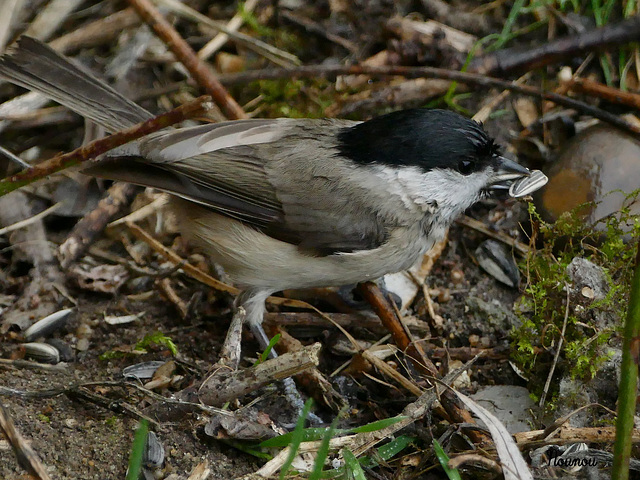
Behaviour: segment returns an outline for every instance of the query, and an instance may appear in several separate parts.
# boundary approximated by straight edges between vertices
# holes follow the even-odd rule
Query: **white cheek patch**
[[[436,169],[426,172],[417,167],[408,167],[394,168],[386,166],[376,166],[376,174],[385,180],[387,191],[400,197],[405,205],[412,210],[420,209],[425,213],[430,212],[434,213],[434,208],[437,204],[437,214],[445,220],[451,220],[481,198],[483,188],[489,183],[490,171],[484,170],[465,176],[456,171],[449,169]]]
[[[438,205],[440,215],[446,220],[451,221],[481,198],[483,190],[489,182],[490,176],[490,172],[488,169],[475,172],[469,175],[463,175],[453,170],[435,169],[423,175],[423,195],[431,197]]]

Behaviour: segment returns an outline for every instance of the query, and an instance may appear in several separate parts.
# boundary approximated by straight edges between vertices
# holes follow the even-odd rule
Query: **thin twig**
[[[358,51],[358,47],[355,43],[329,32],[325,27],[310,19],[286,10],[282,9],[279,14],[283,18],[305,29],[309,33],[317,35],[342,47],[351,53],[355,53]]]
[[[13,397],[17,397],[25,399],[38,398],[53,398],[81,388],[98,387],[107,387],[132,388],[137,390],[148,397],[163,403],[181,406],[187,406],[211,414],[226,416],[233,416],[233,412],[226,410],[204,405],[200,403],[190,402],[175,398],[165,397],[142,386],[136,383],[125,381],[94,381],[75,384],[71,384],[64,387],[41,390],[19,390],[0,386],[0,396]]]
[[[414,273],[410,270],[406,271],[411,277],[413,281],[417,286],[421,288],[427,309],[428,316],[433,321],[433,325],[437,327],[442,327],[443,321],[442,317],[436,314],[434,304],[431,298],[429,288],[426,281],[426,278],[422,280]]]
[[[480,108],[472,118],[475,121],[479,123],[484,123],[489,117],[492,111],[512,93],[508,90],[503,90],[502,92],[494,97],[488,102]],[[530,78],[532,72],[527,72],[515,81],[516,84],[522,84]]]
[[[491,230],[481,222],[465,215],[463,215],[456,220],[456,223],[475,230],[482,233],[511,247],[521,255],[527,255],[529,251],[529,246],[512,238],[504,233]]]
[[[45,467],[33,449],[29,445],[15,427],[8,412],[0,402],[0,430],[10,443],[18,460],[19,464],[38,480],[51,480]]]
[[[63,374],[68,375],[72,373],[70,369],[66,363],[61,363],[53,365],[36,362],[20,359],[8,359],[0,358],[0,367],[21,368],[31,369]]]
[[[410,360],[424,374],[436,378],[440,376],[438,370],[428,357],[411,341],[401,323],[397,320],[395,312],[389,307],[388,303],[376,286],[369,281],[358,286],[358,290],[369,303],[392,334],[395,343],[402,351],[406,351]],[[451,392],[445,390],[440,399],[443,406],[455,422],[475,423],[470,413],[462,407]],[[469,433],[477,443],[486,443],[489,439],[482,432],[474,431]]]
[[[570,289],[568,283],[565,282],[565,287],[567,291],[565,312],[562,329],[552,364],[547,377],[542,393],[539,403],[540,409],[544,408],[546,398],[553,376],[556,367],[561,353],[565,335],[568,319],[570,307]]]
[[[395,312],[376,285],[370,282],[358,284],[358,291],[369,303],[392,335],[395,342],[399,349],[406,352],[418,368],[425,373],[436,377],[440,374],[434,364],[426,357],[422,351],[418,350],[407,334],[403,326],[399,321]]]
[[[552,102],[592,116],[640,137],[640,127],[632,124],[615,115],[596,107],[569,97],[546,91],[533,87],[479,74],[429,67],[383,66],[384,67],[360,66],[311,65],[289,69],[268,69],[223,75],[219,77],[221,82],[226,85],[242,84],[260,80],[273,80],[285,78],[303,78],[330,77],[338,75],[361,75],[402,76],[408,78],[439,78],[486,88],[496,88],[509,90],[520,94],[548,100]]]
[[[127,8],[88,23],[77,29],[63,35],[49,42],[49,46],[57,51],[68,55],[83,48],[90,48],[110,42],[124,31],[141,23],[140,17],[135,12],[132,8]]]
[[[228,29],[223,23],[215,21],[193,9],[177,0],[154,0],[160,5],[167,8],[173,13],[193,21],[199,22],[218,31],[226,34],[235,42],[243,45],[268,59],[278,65],[287,68],[301,64],[301,60],[294,55],[279,49],[260,40],[245,34]]]
[[[193,78],[207,91],[230,119],[238,119],[249,118],[237,102],[233,99],[206,64],[197,55],[189,45],[169,23],[152,3],[148,0],[129,0],[129,2],[143,19],[163,41],[190,73]]]
[[[94,242],[97,236],[101,234],[108,223],[120,212],[133,201],[139,189],[135,184],[116,182],[108,189],[107,193],[93,210],[83,216],[81,220],[76,223],[67,237],[58,248],[58,255],[61,267],[66,269],[80,258]]]
[[[0,155],[4,156],[11,161],[16,164],[21,168],[29,168],[32,166],[23,160],[19,157],[4,147],[0,146]],[[9,116],[0,116],[0,121],[9,120]]]
[[[66,154],[54,157],[22,172],[0,180],[0,196],[76,164],[96,157],[110,150],[151,133],[175,124],[193,116],[201,115],[208,110],[211,99],[209,96],[202,96],[169,112],[164,113],[134,126],[90,143]]]
[[[165,296],[175,307],[179,313],[182,319],[186,319],[188,315],[188,308],[185,302],[181,299],[172,286],[170,280],[167,278],[162,278],[155,282],[158,288]]]
[[[138,420],[144,419],[154,426],[159,426],[158,422],[152,418],[146,415],[127,403],[122,401],[116,402],[104,396],[91,392],[87,389],[82,387],[70,388],[64,392],[66,396],[72,399],[84,401],[95,404],[116,413],[122,413]]]
[[[108,224],[106,228],[112,228],[125,223],[129,222],[133,223],[138,222],[151,215],[157,212],[164,207],[165,207],[169,199],[168,195],[164,193],[160,195],[150,203],[134,211],[129,214],[114,221]]]
[[[52,206],[41,212],[31,217],[0,229],[0,235],[4,235],[10,232],[27,226],[32,224],[53,213],[62,207],[62,203],[57,203]]]
[[[598,427],[564,428],[560,428],[554,435],[544,438],[544,430],[538,430],[516,433],[514,435],[516,441],[521,448],[532,449],[547,445],[562,445],[581,442],[590,443],[609,443],[614,440],[616,433],[615,427],[597,426]],[[630,436],[630,442],[636,444],[640,443],[640,429],[634,429],[632,422],[629,426]],[[613,478],[621,478],[619,477],[610,477]]]
[[[229,40],[229,34],[222,32],[220,32],[210,41],[203,46],[197,53],[198,57],[204,61],[211,57],[216,52]],[[226,25],[227,30],[230,31],[236,32],[244,22],[244,16],[238,12],[229,21]],[[259,0],[247,0],[243,6],[243,11],[246,13],[251,13],[255,8]]]
[[[623,91],[586,78],[579,79],[573,79],[568,83],[572,90],[586,94],[591,97],[597,97],[612,103],[627,106],[640,111],[640,95],[636,93]]]

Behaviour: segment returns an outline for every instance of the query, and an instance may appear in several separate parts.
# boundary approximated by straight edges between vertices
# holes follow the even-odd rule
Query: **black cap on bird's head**
[[[514,162],[500,156],[500,148],[486,132],[481,125],[454,112],[437,109],[408,109],[387,114],[345,129],[338,136],[338,149],[340,154],[359,164],[375,164],[392,167],[417,167],[425,171],[436,169],[452,169],[465,176],[491,165],[496,171],[504,168],[519,176],[528,175],[528,170]]]

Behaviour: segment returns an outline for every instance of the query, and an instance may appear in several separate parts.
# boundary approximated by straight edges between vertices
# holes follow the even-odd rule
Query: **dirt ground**
[[[230,319],[228,308],[211,317],[190,321],[182,320],[171,304],[162,298],[133,302],[118,294],[112,297],[71,290],[78,303],[77,310],[63,330],[54,336],[72,345],[76,344],[80,325],[92,325],[88,351],[78,352],[62,373],[25,368],[0,368],[0,386],[31,393],[68,388],[75,384],[123,380],[122,369],[129,365],[152,360],[169,360],[172,356],[166,348],[157,346],[144,355],[132,355],[106,360],[99,359],[101,354],[119,349],[128,350],[147,334],[160,331],[172,339],[179,352],[178,359],[205,372],[210,364],[214,363]],[[114,401],[107,409],[84,399],[62,394],[36,397],[5,396],[3,400],[17,427],[49,468],[52,478],[76,478],[99,479],[124,477],[137,420],[117,406],[119,402],[130,404],[142,413],[153,402],[137,395],[133,390],[97,386],[91,389]],[[512,304],[518,291],[502,286],[479,269],[465,252],[477,239],[458,226],[452,230],[450,244],[429,279],[432,288],[446,288],[454,292],[450,301],[442,304],[439,313],[447,320],[440,333],[451,347],[469,346],[469,336],[477,335],[493,345],[508,346],[508,325],[490,325],[465,307],[470,296]],[[174,472],[184,478],[198,463],[207,462],[215,479],[231,479],[256,471],[262,461],[207,436],[203,431],[207,416],[192,412],[185,417],[164,421],[153,427],[166,452],[165,464],[157,473],[161,479]],[[371,410],[397,412],[413,398],[405,393],[389,398],[387,389],[358,378],[356,385],[347,375],[334,380],[335,385],[349,384],[343,391],[354,401],[350,408],[364,412],[350,416],[346,423],[356,425],[375,420]],[[473,384],[520,384],[504,357],[502,361],[479,362],[473,376]],[[322,355],[323,371],[330,371],[347,357],[336,357],[331,348],[338,331],[301,329],[302,339],[307,343],[320,340],[326,345]],[[280,423],[288,424],[296,420],[290,406],[280,398],[281,387],[270,393],[263,391],[253,397],[268,396],[256,405],[260,410],[268,412]],[[0,444],[0,478],[17,478],[22,472],[7,442]],[[146,312],[138,321],[124,325],[109,326],[103,319],[106,314],[121,315]],[[197,369],[179,369],[188,379],[164,392],[169,393],[197,378]],[[257,346],[250,337],[245,337],[244,354],[251,359]],[[462,281],[453,284],[450,273],[455,270],[465,272]],[[316,413],[327,420],[331,412],[320,407]],[[4,347],[8,353],[18,347],[16,343],[4,342]],[[292,326],[291,333],[296,336],[299,330]]]

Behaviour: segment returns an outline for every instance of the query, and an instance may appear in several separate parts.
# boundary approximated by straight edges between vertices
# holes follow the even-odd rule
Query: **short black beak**
[[[494,158],[494,166],[495,172],[490,181],[491,184],[490,188],[495,189],[508,189],[511,182],[520,178],[528,176],[531,174],[530,170],[507,158],[500,156]]]

